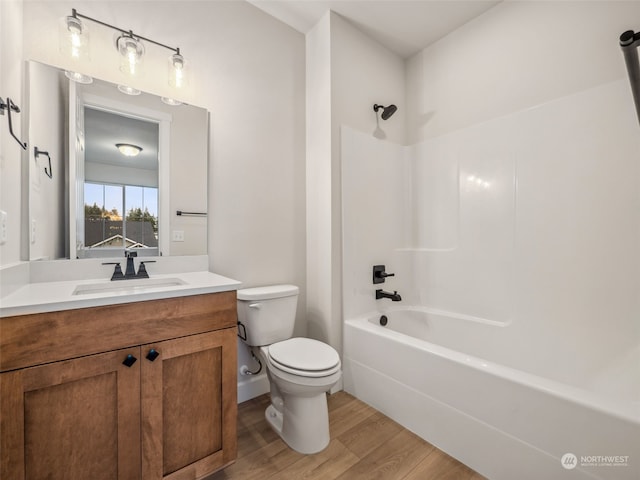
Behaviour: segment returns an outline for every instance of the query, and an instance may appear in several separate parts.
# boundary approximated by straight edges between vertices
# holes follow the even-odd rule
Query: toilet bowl
[[[328,412],[326,394],[341,378],[341,362],[338,354],[331,346],[313,339],[298,337],[291,338],[295,316],[298,288],[289,284],[238,290],[238,313],[241,338],[258,354],[266,368],[270,385],[271,403],[265,412],[265,419],[289,447],[301,453],[308,454],[316,453],[326,448],[330,441]]]

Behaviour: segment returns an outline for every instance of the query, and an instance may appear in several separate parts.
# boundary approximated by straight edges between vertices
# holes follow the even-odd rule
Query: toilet
[[[276,285],[237,290],[239,336],[261,360],[266,369],[270,385],[271,403],[265,412],[265,419],[289,447],[303,454],[312,454],[322,451],[329,443],[329,424],[326,394],[341,378],[341,363],[338,353],[329,345],[313,339],[298,337],[292,338],[299,290],[296,285]]]

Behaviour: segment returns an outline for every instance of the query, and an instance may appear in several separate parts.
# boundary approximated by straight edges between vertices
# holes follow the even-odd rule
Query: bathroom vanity
[[[236,382],[236,285],[213,288],[190,288],[183,285],[175,288],[162,287],[142,293],[126,294],[119,292],[84,294],[55,305],[54,311],[9,315],[6,308],[0,321],[0,448],[1,452],[0,477],[4,480],[32,478],[107,479],[199,479],[235,461],[237,448],[236,437],[237,389]],[[35,306],[36,310],[47,310],[45,306]],[[209,272],[199,272],[204,279]]]

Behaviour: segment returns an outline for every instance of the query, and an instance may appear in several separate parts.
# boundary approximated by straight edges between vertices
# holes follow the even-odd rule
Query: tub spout
[[[387,292],[381,289],[377,289],[376,292],[376,300],[384,298],[392,299],[390,300],[395,301],[401,301],[402,299],[400,295],[395,291],[392,293]]]

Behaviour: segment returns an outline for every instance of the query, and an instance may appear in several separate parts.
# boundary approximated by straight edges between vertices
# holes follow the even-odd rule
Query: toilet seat
[[[278,342],[269,346],[268,351],[268,359],[272,367],[290,374],[306,377],[323,377],[331,375],[340,370],[341,365],[339,355],[331,346],[319,341],[307,338],[298,337]]]

